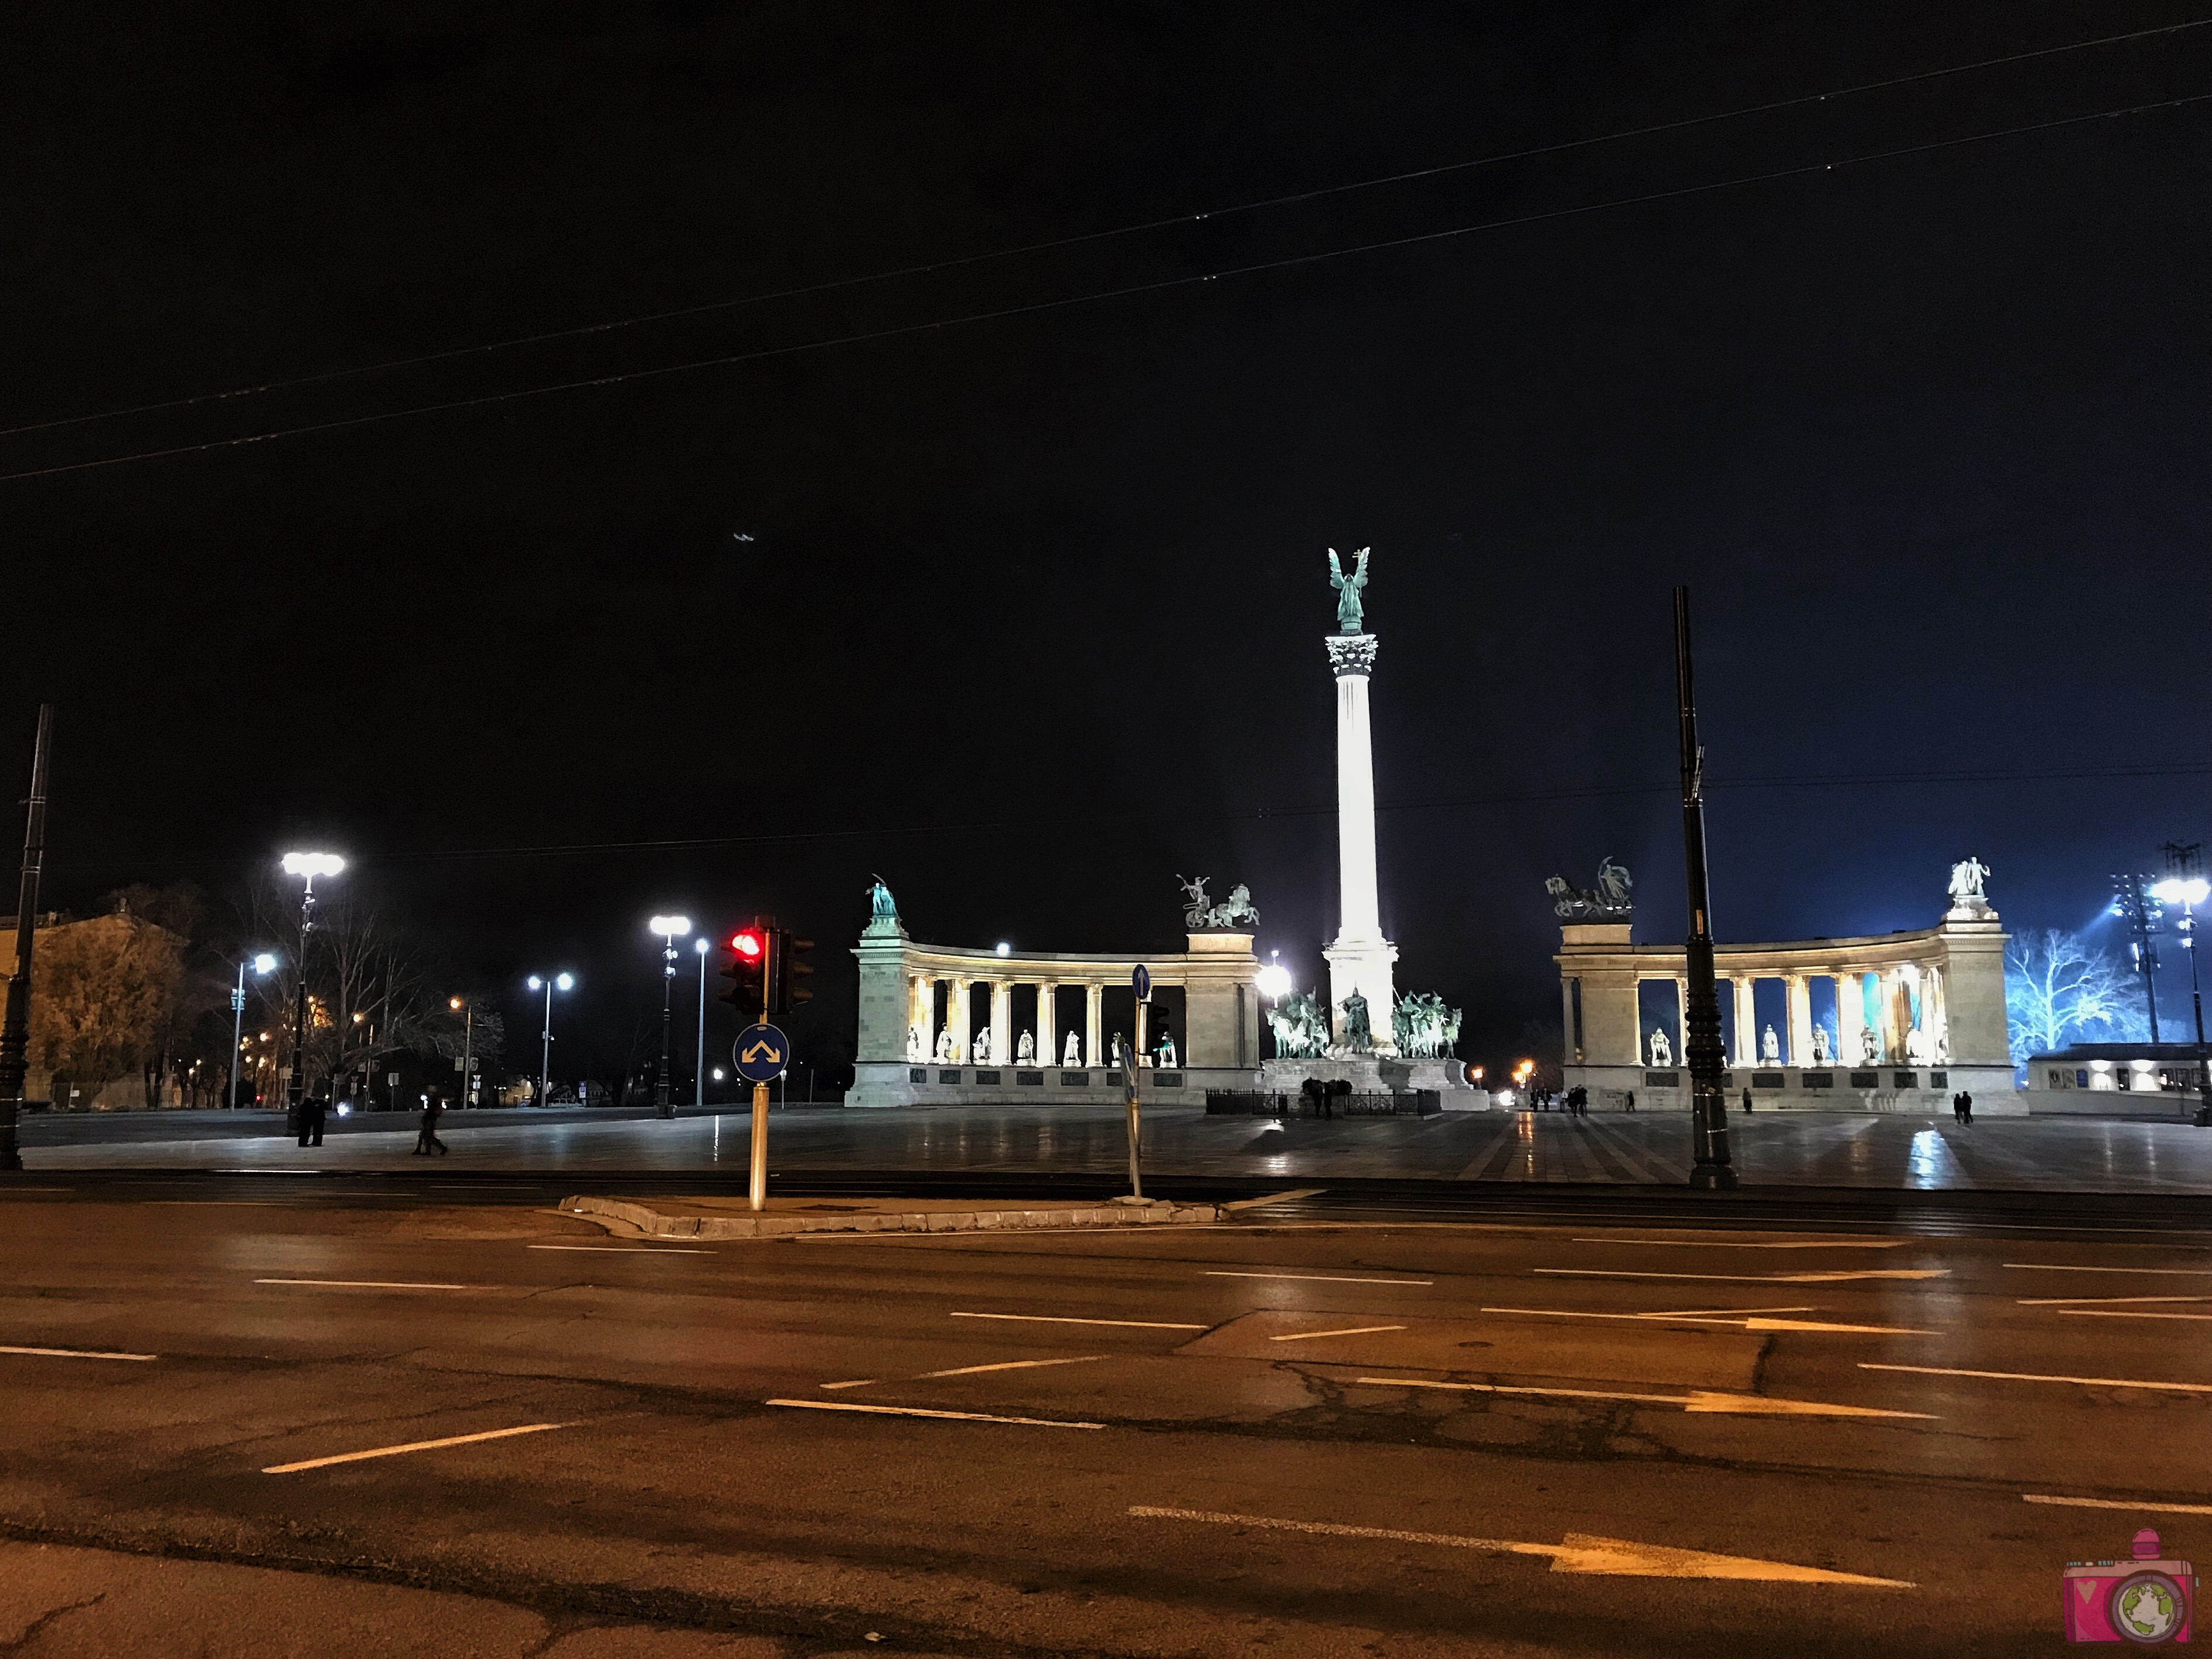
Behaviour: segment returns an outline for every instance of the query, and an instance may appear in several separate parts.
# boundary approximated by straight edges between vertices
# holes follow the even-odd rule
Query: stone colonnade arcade
[[[1137,965],[1146,966],[1155,988],[1182,988],[1184,1004],[1173,1069],[1154,1066],[1151,1054],[1140,1057],[1140,1090],[1146,1097],[1203,1104],[1205,1090],[1253,1088],[1261,1058],[1256,957],[1251,933],[1224,929],[1190,933],[1184,953],[1152,956],[1015,952],[916,944],[895,915],[880,908],[854,950],[859,960],[859,1026],[854,1085],[846,1100],[854,1108],[1026,1101],[1075,1103],[1121,1098],[1119,1074],[1112,1066],[1103,1006],[1109,988],[1127,988]],[[980,1064],[970,1052],[968,1034],[977,1024],[977,992],[988,998],[990,1057]],[[1031,1018],[1017,1019],[1016,990],[1035,994]],[[1016,1058],[1023,1035],[1030,1038],[1030,1058]],[[940,984],[945,988],[945,1016],[937,1015]],[[1072,1014],[1075,991],[1082,993],[1080,1017]],[[1075,1063],[1066,1064],[1072,1036]]]
[[[1756,1108],[1915,1111],[1946,1109],[1954,1092],[1970,1091],[1978,1114],[2025,1112],[2014,1088],[2006,1023],[2003,956],[2007,938],[1996,911],[1978,899],[1956,904],[1935,927],[1872,936],[1717,947],[1717,987],[1730,1031],[1725,1084],[1733,1110],[1748,1089]],[[1689,1085],[1680,1022],[1686,1000],[1685,951],[1680,946],[1636,946],[1628,921],[1563,922],[1560,965],[1566,1081],[1610,1103],[1633,1089],[1638,1108],[1687,1107]],[[1656,981],[1670,988],[1656,1016],[1647,1013],[1641,987]],[[1778,981],[1779,1008],[1771,990],[1761,1013],[1759,985]]]

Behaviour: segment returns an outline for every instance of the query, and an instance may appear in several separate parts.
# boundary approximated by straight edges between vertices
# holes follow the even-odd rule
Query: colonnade
[[[1014,1064],[1013,994],[1018,986],[1031,986],[1036,993],[1034,1066],[1060,1066],[1064,1060],[1065,1036],[1058,1028],[1058,992],[1070,985],[1079,986],[1085,996],[1080,1065],[1087,1068],[1107,1065],[1101,1036],[1105,981],[1056,981],[1006,979],[975,981],[917,974],[908,975],[908,1060],[920,1060],[944,1058],[953,1063],[967,1063],[975,990],[981,988],[988,998],[991,1065]],[[936,1018],[936,988],[941,981],[949,985],[946,1018],[941,1029]],[[952,1042],[949,1055],[939,1054],[939,1036],[949,1031]]]
[[[1849,971],[1717,974],[1716,992],[1725,1006],[1732,1000],[1734,1048],[1728,1063],[1746,1068],[1767,1064],[1802,1066],[1825,1064],[1844,1066],[1885,1063],[1944,1064],[1948,1047],[1942,970],[1931,963],[1905,963],[1875,970],[1879,1012],[1871,1026],[1867,1018],[1866,972]],[[1768,1062],[1761,1052],[1764,1030],[1755,1013],[1754,985],[1763,979],[1780,980],[1784,988],[1784,1019],[1777,1034],[1779,1056]],[[1814,1058],[1812,984],[1820,978],[1834,981],[1837,1041],[1824,1061]],[[1671,977],[1676,990],[1677,1030],[1668,1033],[1677,1063],[1683,1062],[1681,1020],[1687,1008],[1688,979],[1679,974]],[[1649,1030],[1639,1030],[1638,1061],[1649,1062]],[[1867,1032],[1873,1034],[1876,1048],[1869,1058]],[[1638,975],[1638,986],[1659,976]]]

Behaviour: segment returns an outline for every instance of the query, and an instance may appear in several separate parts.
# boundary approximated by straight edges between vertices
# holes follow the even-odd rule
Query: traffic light
[[[771,927],[766,933],[765,1005],[770,1017],[787,1015],[811,998],[812,992],[803,981],[815,971],[805,957],[814,947],[814,941],[795,936],[787,930]]]
[[[763,990],[766,966],[770,950],[769,931],[757,925],[737,930],[727,942],[733,958],[722,970],[723,976],[732,981],[731,988],[718,999],[741,1011],[750,1020],[757,1018],[763,1005]]]

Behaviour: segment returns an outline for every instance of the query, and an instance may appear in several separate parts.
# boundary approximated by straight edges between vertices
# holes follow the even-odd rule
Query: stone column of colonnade
[[[1732,979],[1735,999],[1735,1031],[1736,1041],[1735,1065],[1744,1068],[1757,1064],[1759,1050],[1755,1010],[1754,980],[1747,975]]]
[[[1864,1028],[1863,981],[1861,974],[1849,973],[1834,975],[1838,1014],[1838,1061],[1840,1065],[1858,1066],[1863,1060],[1862,1033]]]
[[[1095,1068],[1103,1063],[1102,1030],[1103,985],[1094,981],[1085,985],[1085,1066]]]
[[[1036,1012],[1035,1024],[1036,1060],[1038,1066],[1056,1066],[1060,1060],[1054,1000],[1058,987],[1049,982],[1041,982],[1036,987]]]
[[[925,1060],[933,1055],[935,1040],[934,981],[925,975],[909,975],[908,1025],[911,1031],[918,1033],[921,1040],[921,1054]]]
[[[1012,984],[1011,981],[999,981],[992,982],[990,1013],[992,1063],[996,1066],[1010,1063],[1012,1058]]]
[[[1802,974],[1790,974],[1785,979],[1788,1036],[1787,1058],[1790,1065],[1802,1068],[1810,1064],[1812,1028],[1809,977]]]

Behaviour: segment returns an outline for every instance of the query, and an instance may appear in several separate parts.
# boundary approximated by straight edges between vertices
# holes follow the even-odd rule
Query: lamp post
[[[231,1109],[237,1110],[238,1058],[243,1048],[242,1014],[246,1001],[245,980],[249,965],[258,976],[265,975],[276,967],[276,957],[264,951],[239,963],[238,979],[231,1000],[234,1015],[234,1041],[227,1074],[228,1104]]]
[[[1738,1185],[1731,1161],[1722,1076],[1725,1056],[1721,1042],[1702,800],[1703,750],[1696,724],[1688,588],[1676,587],[1674,606],[1679,758],[1690,930],[1686,944],[1686,1006],[1684,1011],[1685,1056],[1690,1075],[1694,1161],[1688,1184],[1694,1190],[1731,1190]]]
[[[695,939],[694,949],[697,957],[699,986],[696,1036],[697,1050],[695,1068],[695,1104],[703,1109],[706,1073],[704,1063],[704,1025],[706,992],[706,960],[710,946],[710,941],[703,935]]]
[[[664,1003],[661,1051],[655,1094],[657,1116],[672,1120],[675,1114],[670,1077],[672,1006],[672,983],[678,957],[673,939],[690,933],[691,921],[684,915],[655,915],[649,920],[649,930],[664,939]]]
[[[464,1081],[458,1104],[465,1109],[474,1103],[474,1080],[472,1041],[473,1000],[455,996],[449,999],[449,1010],[465,1012],[465,1051],[462,1067]]]
[[[550,1103],[550,1008],[555,988],[566,993],[572,988],[575,981],[570,974],[563,972],[548,978],[532,975],[526,981],[529,989],[534,992],[543,989],[544,995],[544,1025],[541,1033],[541,1079],[537,1103],[543,1107]]]
[[[2151,1042],[2154,1046],[2160,1040],[2155,993],[2156,954],[2153,939],[2160,930],[2162,914],[2155,888],[2147,888],[2142,876],[2125,874],[2114,877],[2116,896],[2112,913],[2124,920],[2130,937],[2135,969],[2142,975]]]
[[[2190,961],[2201,1108],[2198,1122],[2212,1127],[2212,1052],[2208,1052],[2198,968],[2194,949],[2193,911],[2196,904],[2205,902],[2212,894],[2212,886],[2201,873],[2201,844],[2168,843],[2165,848],[2172,874],[2152,889],[2153,896],[2166,903],[2180,902],[2185,912],[2177,929]]]
[[[288,1127],[296,1131],[304,1099],[305,1049],[308,997],[305,981],[308,936],[312,931],[314,899],[312,883],[318,875],[334,877],[346,867],[342,856],[325,853],[298,852],[285,854],[281,864],[285,873],[304,878],[299,950],[295,967],[297,978],[291,1074],[287,1092]]]

